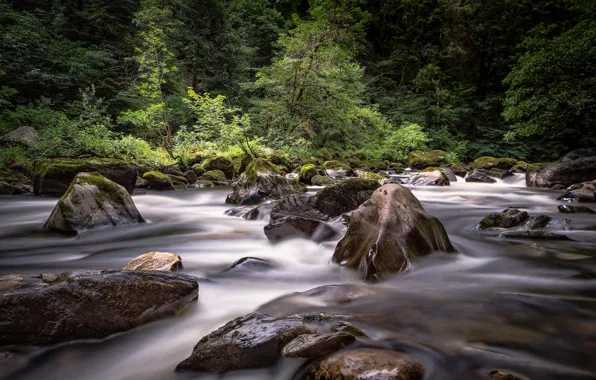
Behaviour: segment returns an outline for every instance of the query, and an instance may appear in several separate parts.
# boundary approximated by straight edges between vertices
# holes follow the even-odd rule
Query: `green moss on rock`
[[[346,170],[350,170],[351,168],[348,164],[335,160],[330,160],[332,161],[328,161],[324,162],[323,167],[326,170],[339,170],[343,169]]]
[[[201,179],[209,181],[219,181],[221,182],[226,181],[226,175],[220,170],[213,170],[204,173],[201,175]]]
[[[408,162],[409,166],[413,169],[423,169],[429,167],[439,167],[448,163],[447,156],[447,152],[440,150],[433,150],[429,151],[415,151],[411,152],[408,156]]]
[[[202,165],[202,169],[206,172],[218,170],[224,173],[226,179],[233,179],[234,175],[234,164],[228,159],[224,157],[216,157],[210,158],[205,160]]]
[[[379,181],[385,179],[386,177],[379,175],[379,174],[367,171],[365,172],[364,172],[360,175],[360,179],[367,180],[372,180]]]
[[[149,184],[149,188],[157,190],[169,190],[174,189],[174,185],[171,178],[167,175],[157,171],[151,171],[143,174],[143,179],[147,180]]]
[[[478,169],[494,169],[509,170],[519,162],[515,159],[509,158],[496,157],[485,156],[477,158],[472,164],[472,167]]]

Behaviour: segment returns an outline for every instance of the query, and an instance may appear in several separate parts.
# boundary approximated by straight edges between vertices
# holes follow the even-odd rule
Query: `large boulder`
[[[266,160],[262,159],[254,159],[248,166],[237,182],[233,186],[232,193],[227,196],[226,203],[245,205],[257,204],[268,199],[274,199],[296,193],[302,193],[306,191],[306,186],[297,180],[292,180],[285,177],[277,167]]]
[[[180,256],[176,254],[167,252],[150,252],[145,254],[144,254],[137,257],[128,263],[123,269],[126,270],[159,271],[177,271],[183,269],[182,261]]]
[[[438,251],[449,252],[455,251],[443,226],[437,218],[426,212],[416,197],[405,187],[395,184],[388,184],[375,191],[369,200],[364,203],[350,215],[348,229],[345,235],[337,245],[332,260],[333,262],[358,271],[361,277],[369,281],[379,280],[383,275],[405,271],[410,268],[412,262],[418,257]]]
[[[311,313],[278,318],[272,317],[266,314],[253,313],[234,319],[222,327],[202,338],[195,346],[191,355],[176,367],[176,371],[198,371],[218,373],[223,373],[235,370],[253,369],[273,366],[282,356],[282,352],[287,345],[292,344],[286,351],[287,354],[297,356],[301,354],[312,356],[318,353],[323,354],[343,347],[351,342],[347,342],[348,338],[344,338],[341,343],[336,339],[304,339],[299,342],[292,343],[295,339],[303,335],[320,334],[329,334],[349,330],[350,324],[342,321],[340,317],[318,313]]]
[[[447,156],[448,158],[447,152],[440,150],[432,150],[430,151],[414,151],[409,153],[408,158],[408,163],[411,168],[420,170],[424,169],[428,167],[439,167],[448,163]]]
[[[214,158],[210,158],[204,161],[202,165],[202,169],[206,172],[218,170],[224,173],[226,179],[232,180],[234,177],[234,166],[232,162],[226,158],[222,157],[216,157]]]
[[[37,275],[10,275],[0,277],[0,308],[2,315],[0,326],[0,342],[5,345],[51,345],[78,339],[101,339],[113,334],[125,331],[146,323],[162,318],[173,316],[189,302],[198,296],[198,284],[196,280],[188,276],[163,272],[119,271],[84,271]]]
[[[416,186],[449,186],[450,182],[446,175],[444,174],[442,170],[437,170],[433,171],[426,171],[418,173],[412,176],[409,180],[409,184]]]
[[[80,159],[69,159],[58,158],[54,159],[43,159],[35,162],[33,170],[33,187],[35,195],[62,196],[66,191],[76,175],[81,172],[96,172],[122,186],[131,194],[134,189],[138,174],[138,168],[136,165],[119,160],[113,159],[98,158]]]
[[[530,217],[526,211],[521,211],[515,208],[508,208],[499,213],[491,213],[484,217],[476,227],[478,229],[505,228],[511,228],[519,226],[527,222]]]
[[[526,186],[531,187],[550,188],[555,185],[559,184],[566,187],[578,183],[594,180],[596,169],[596,148],[591,148],[587,149],[580,149],[569,153],[563,157],[559,163],[534,164],[528,165],[526,175]]]
[[[162,173],[158,171],[150,171],[143,174],[143,179],[147,181],[149,189],[156,190],[162,191],[165,190],[175,190],[174,184],[170,176],[166,174]]]
[[[0,143],[7,144],[13,144],[22,145],[28,147],[33,147],[38,145],[40,140],[38,135],[35,129],[31,127],[27,126],[23,126],[16,129],[0,137]]]
[[[596,202],[596,180],[572,185],[566,189],[566,192],[559,197],[558,200],[561,200],[573,202]],[[596,171],[593,175],[596,176]]]
[[[127,191],[121,186],[97,173],[83,173],[77,174],[68,190],[58,202],[44,226],[47,230],[70,234],[77,233],[84,230],[117,225],[143,223],[144,221]]]
[[[422,380],[424,371],[422,365],[407,355],[399,352],[381,349],[365,348],[359,348],[357,349],[341,351],[328,356],[309,368],[304,380],[334,380],[339,379],[362,380]]]
[[[498,169],[508,171],[515,166],[518,162],[516,159],[484,156],[476,159],[471,165],[474,169],[487,170],[494,169]]]

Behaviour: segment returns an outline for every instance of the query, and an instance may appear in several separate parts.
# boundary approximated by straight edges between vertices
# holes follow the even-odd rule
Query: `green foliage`
[[[420,150],[425,149],[429,139],[428,135],[422,129],[420,125],[412,123],[406,123],[401,126],[388,132],[382,140],[382,145],[380,150],[379,159],[397,162],[405,162],[407,158],[408,153],[414,150]]]

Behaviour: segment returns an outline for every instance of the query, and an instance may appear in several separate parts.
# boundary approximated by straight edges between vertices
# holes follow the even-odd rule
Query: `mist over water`
[[[175,365],[188,356],[199,339],[229,320],[256,310],[280,316],[306,311],[352,314],[354,323],[372,338],[358,343],[407,351],[424,364],[427,379],[479,379],[493,368],[509,368],[535,379],[587,379],[596,377],[596,265],[596,216],[587,214],[558,214],[555,191],[524,188],[521,176],[516,176],[491,185],[455,182],[449,187],[411,187],[426,209],[443,223],[458,254],[433,254],[415,263],[413,270],[376,285],[361,283],[355,274],[330,263],[334,244],[320,244],[298,239],[271,246],[262,232],[267,220],[251,221],[224,215],[226,190],[198,190],[133,195],[133,199],[148,224],[89,231],[73,239],[43,232],[42,227],[57,200],[27,196],[0,197],[0,274],[53,272],[77,269],[119,269],[136,256],[153,250],[181,254],[185,273],[200,278],[199,298],[176,317],[156,322],[102,341],[77,342],[54,347],[32,358],[27,369],[11,377],[17,379],[131,379],[290,379],[303,363],[299,360],[283,360],[273,369],[233,373],[220,377],[210,375],[174,373]],[[483,216],[508,207],[522,208],[532,215],[544,214],[561,219],[570,219],[570,230],[565,232],[574,242],[515,241],[499,239],[493,234],[473,230]],[[221,276],[220,271],[242,257],[256,257],[273,262],[276,270]],[[330,284],[341,284],[336,293],[330,288],[304,297],[291,294]],[[345,286],[358,296],[345,303]]]

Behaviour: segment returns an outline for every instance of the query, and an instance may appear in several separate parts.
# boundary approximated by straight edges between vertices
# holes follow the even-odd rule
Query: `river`
[[[81,341],[61,345],[36,354],[24,370],[10,377],[16,379],[87,379],[91,380],[176,379],[290,379],[301,364],[301,360],[283,360],[274,368],[220,376],[174,373],[175,365],[188,356],[199,339],[231,319],[253,311],[277,297],[327,284],[354,284],[370,289],[371,295],[344,306],[296,303],[289,299],[287,312],[306,310],[347,312],[359,318],[365,331],[375,340],[368,344],[390,346],[409,352],[425,365],[426,377],[430,379],[465,379],[474,374],[505,366],[535,379],[587,379],[596,377],[596,214],[558,214],[555,191],[526,188],[519,176],[506,183],[472,184],[459,181],[448,187],[411,187],[426,209],[443,223],[458,254],[433,254],[419,261],[411,272],[376,285],[364,285],[350,272],[330,263],[334,244],[319,244],[299,239],[271,246],[262,232],[267,220],[249,221],[223,214],[230,206],[224,204],[227,189],[199,189],[171,192],[144,192],[132,197],[147,223],[85,232],[76,237],[65,237],[43,232],[42,226],[56,203],[56,199],[27,196],[0,196],[0,274],[48,273],[76,269],[118,269],[138,255],[151,251],[173,252],[182,256],[185,273],[200,278],[199,298],[175,317],[146,325],[101,341]],[[565,232],[574,242],[508,241],[473,229],[484,215],[512,206],[522,208],[533,215],[542,214],[571,220],[572,229]],[[220,271],[237,260],[249,256],[269,260],[277,267],[273,271],[222,275]]]

